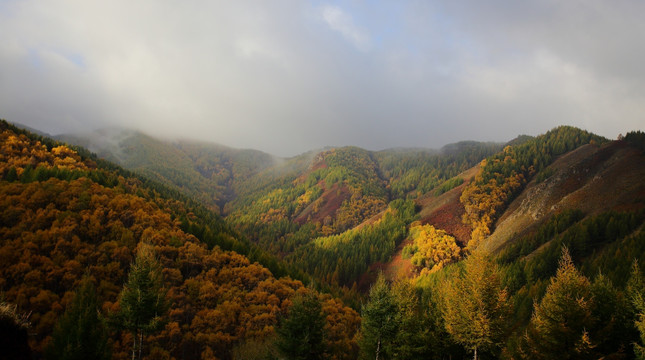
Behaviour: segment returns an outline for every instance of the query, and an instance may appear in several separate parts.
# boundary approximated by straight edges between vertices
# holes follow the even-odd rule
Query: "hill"
[[[376,221],[378,214],[384,214],[390,201],[402,198],[416,198],[440,185],[453,186],[444,182],[502,148],[501,144],[489,143],[465,142],[449,145],[438,151],[423,149],[395,149],[373,152],[354,147],[334,148],[311,152],[287,159],[281,159],[251,150],[235,150],[216,145],[184,141],[166,142],[135,132],[115,132],[104,131],[93,136],[77,137],[66,136],[65,139],[89,146],[98,152],[116,160],[126,168],[192,196],[213,209],[220,209],[235,229],[267,251],[291,261],[301,248],[313,243],[314,239],[342,234],[364,224],[366,219]],[[357,269],[324,271],[313,268],[306,264],[299,264],[300,268],[330,283],[350,286],[356,281],[358,268],[363,268],[365,259],[362,255]],[[389,256],[392,251],[377,247],[372,252],[370,263],[383,256]],[[347,272],[355,275],[341,277],[344,281],[331,280],[335,272]]]
[[[3,294],[2,303],[16,305],[15,312],[29,314],[29,344],[36,357],[42,356],[56,331],[55,326],[72,304],[84,276],[95,286],[99,312],[109,319],[116,315],[123,306],[120,293],[133,267],[135,256],[142,248],[149,247],[160,265],[160,273],[168,308],[161,328],[144,336],[144,354],[152,358],[231,358],[234,352],[242,353],[252,348],[270,352],[279,319],[287,316],[294,295],[313,292],[325,310],[326,349],[337,358],[353,358],[356,351],[354,336],[359,319],[358,314],[339,300],[303,287],[302,283],[289,277],[275,278],[274,273],[286,268],[281,263],[243,240],[216,215],[164,186],[141,178],[114,165],[93,157],[83,149],[70,147],[16,128],[0,120],[0,239],[0,288]],[[114,359],[129,359],[133,335],[118,325],[110,330],[109,342]],[[235,249],[260,261],[255,262],[229,249]],[[261,262],[275,270],[272,274]]]
[[[218,212],[230,201],[236,197],[236,185],[264,169],[275,164],[278,159],[259,151],[251,150],[240,150],[209,143],[189,141],[167,141],[151,137],[137,131],[122,129],[103,129],[87,134],[68,134],[56,136],[59,140],[85,147],[100,157],[113,161],[125,168],[152,180],[177,189],[184,194],[200,201],[209,208]]]
[[[622,140],[611,141],[577,128],[562,126],[535,137],[521,136],[504,145],[472,142],[455,143],[440,150],[396,149],[373,152],[354,147],[330,148],[280,160],[264,154],[186,142],[165,142],[137,133],[116,134],[119,148],[138,157],[114,153],[137,170],[136,174],[99,159],[80,148],[71,148],[3,124],[1,232],[6,241],[0,249],[6,301],[34,310],[32,348],[42,352],[53,325],[69,304],[85,267],[95,280],[103,314],[119,311],[118,295],[136,251],[150,243],[161,261],[171,307],[165,328],[146,338],[152,358],[242,357],[271,351],[276,329],[289,315],[292,297],[305,292],[313,293],[323,305],[327,332],[326,357],[355,359],[358,355],[397,358],[463,358],[473,351],[486,358],[634,358],[634,344],[639,344],[639,320],[645,316],[645,282],[635,262],[645,262],[645,154],[645,137],[642,132],[630,132]],[[317,294],[292,278],[311,279],[332,292],[362,300],[361,317],[332,296]],[[126,358],[130,335],[126,332],[115,332],[111,339],[116,358]],[[185,177],[209,179],[183,188],[179,182]],[[216,207],[226,215],[225,221],[207,209]],[[206,193],[188,198],[193,185]],[[162,159],[174,162],[162,168]],[[149,180],[156,175],[164,184]],[[387,328],[376,325],[387,319]],[[378,276],[382,270],[391,281]],[[222,202],[212,202],[215,193]]]

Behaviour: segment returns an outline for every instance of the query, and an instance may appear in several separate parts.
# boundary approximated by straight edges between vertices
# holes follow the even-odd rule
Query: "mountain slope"
[[[157,182],[176,188],[184,194],[197,199],[210,208],[218,212],[236,196],[236,183],[243,181],[265,168],[275,164],[276,159],[268,154],[253,150],[238,150],[210,143],[187,141],[164,141],[135,131],[120,129],[104,129],[88,134],[69,134],[57,136],[60,140],[86,147],[99,156],[115,162],[126,168]]]
[[[265,267],[235,252],[222,250],[218,245],[244,249],[259,259],[263,254],[241,240],[218,217],[160,185],[140,179],[113,165],[91,157],[87,153],[17,129],[4,121],[0,121],[0,268],[0,286],[4,301],[17,305],[20,312],[31,313],[30,346],[37,356],[42,354],[55,323],[69,304],[82,277],[87,274],[95,284],[101,312],[106,316],[119,310],[118,296],[138,247],[143,243],[149,244],[158,256],[170,306],[164,327],[157,333],[145,336],[146,352],[158,358],[189,358],[216,357],[230,360],[233,348],[242,349],[274,335],[279,318],[286,315],[295,294],[309,291],[299,282],[286,277],[279,280]],[[329,295],[318,295],[326,311],[329,333],[327,348],[339,358],[355,357],[356,345],[353,337],[359,322],[358,314]],[[118,330],[111,338],[114,359],[128,359],[132,337],[129,332]]]
[[[645,170],[645,159],[640,151],[624,141],[616,141],[603,146],[586,145],[560,157],[545,170],[552,175],[540,183],[534,180],[528,184],[524,192],[515,199],[498,221],[494,231],[486,242],[486,247],[494,251],[501,247],[514,236],[520,236],[524,233],[541,225],[550,217],[563,211],[577,209],[588,215],[594,215],[612,210],[619,211],[633,211],[645,207]]]

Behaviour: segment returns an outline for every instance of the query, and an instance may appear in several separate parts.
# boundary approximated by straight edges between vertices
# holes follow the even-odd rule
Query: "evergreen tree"
[[[397,303],[383,275],[380,274],[370,290],[368,302],[362,307],[361,316],[362,320],[361,325],[361,339],[360,346],[363,357],[367,359],[386,359],[391,358],[391,350],[395,339],[399,329],[399,319]]]
[[[608,356],[624,354],[627,349],[631,346],[631,341],[637,337],[630,312],[629,300],[619,291],[615,288],[610,280],[600,272],[594,279],[591,285],[592,305],[592,312],[594,320],[594,324],[592,328],[588,329],[590,335],[596,343],[595,351],[600,354]]]
[[[4,181],[5,180],[9,182],[13,182],[17,180],[18,178],[17,172],[15,167],[13,165],[7,172],[4,177]]]
[[[288,359],[300,359],[304,360],[311,359],[322,359],[324,354],[324,337],[325,339],[324,327],[326,322],[321,303],[314,291],[310,291],[303,295],[297,295],[294,299],[287,318],[283,321],[281,325],[277,330],[279,338],[277,344],[279,351]]]
[[[462,345],[474,354],[474,359],[478,358],[478,352],[494,352],[498,350],[504,338],[507,327],[507,320],[510,314],[510,305],[507,292],[501,287],[500,271],[497,265],[490,260],[483,251],[475,251],[464,262],[464,270],[461,275],[452,281],[444,283],[443,290],[443,315],[446,329],[456,342]]]
[[[535,305],[534,312],[525,336],[522,352],[529,358],[540,359],[575,359],[588,357],[595,346],[592,341],[587,330],[593,328],[594,321],[592,312],[593,302],[590,281],[576,269],[567,249],[563,247],[563,252],[556,275],[551,279],[544,296],[540,302]]]
[[[638,263],[635,261],[632,266],[632,271],[631,276],[627,284],[627,294],[633,306],[633,314],[635,317],[635,325],[639,333],[640,341],[633,344],[636,358],[640,360],[645,360],[645,300],[644,296],[645,288],[645,281],[642,276]]]
[[[143,336],[155,332],[163,326],[162,317],[167,309],[161,267],[151,245],[140,243],[135,260],[132,265],[126,282],[119,296],[120,311],[117,315],[116,323],[123,329],[131,332],[134,338],[132,354],[133,360],[138,352],[138,358],[141,358],[143,342]]]
[[[430,344],[428,340],[431,336],[428,316],[420,304],[420,298],[412,284],[408,281],[402,280],[394,284],[391,291],[397,305],[397,325],[399,329],[396,333],[391,351],[392,357],[400,359],[408,359],[427,358]]]
[[[98,312],[98,303],[96,295],[96,290],[93,283],[89,277],[84,277],[73,299],[55,327],[46,352],[48,359],[80,360],[85,359],[110,359],[110,349],[108,343],[108,334],[104,323]]]

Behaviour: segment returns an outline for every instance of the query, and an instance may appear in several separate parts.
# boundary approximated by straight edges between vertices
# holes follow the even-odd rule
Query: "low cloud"
[[[273,1],[213,2],[157,0],[93,2],[58,0],[11,0],[0,2],[0,116],[53,134],[119,126],[139,129],[155,135],[212,141],[231,146],[256,148],[284,157],[327,145],[356,145],[375,150],[395,146],[441,147],[444,143],[467,139],[505,141],[521,133],[538,134],[560,124],[575,125],[609,137],[642,127],[645,108],[645,23],[641,18],[645,8],[643,1],[589,2],[500,1],[420,2],[392,2],[372,3],[356,1],[314,2]]]

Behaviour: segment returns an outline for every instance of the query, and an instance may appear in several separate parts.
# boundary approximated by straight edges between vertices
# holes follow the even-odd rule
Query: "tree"
[[[555,277],[551,278],[545,294],[541,301],[535,304],[534,311],[524,339],[523,353],[529,358],[542,359],[568,359],[583,358],[589,355],[594,346],[587,331],[593,327],[593,302],[590,281],[576,269],[566,247],[563,251]]]
[[[459,277],[443,284],[443,315],[446,329],[456,342],[462,345],[474,354],[474,359],[477,359],[478,351],[492,352],[499,349],[507,329],[507,320],[510,313],[510,305],[507,292],[501,287],[500,272],[496,264],[491,261],[483,251],[475,251],[464,262],[464,270]]]
[[[79,359],[110,359],[111,355],[108,343],[108,334],[103,320],[98,312],[98,303],[96,295],[96,290],[92,281],[89,277],[84,277],[72,301],[55,327],[46,352],[48,359],[64,359],[68,360]]]
[[[28,360],[32,358],[30,348],[28,342],[28,330],[30,326],[27,315],[19,313],[15,304],[10,304],[0,300],[0,349],[2,349],[2,355],[9,359],[23,360]]]
[[[315,292],[311,290],[305,294],[296,296],[293,301],[293,304],[289,310],[288,316],[277,330],[279,338],[277,344],[279,351],[289,359],[322,359],[324,352],[324,338],[325,316],[322,310],[322,305],[318,297]]]
[[[638,263],[634,260],[631,276],[627,284],[627,293],[633,307],[633,311],[636,318],[635,324],[640,336],[639,342],[633,344],[636,358],[640,360],[645,360],[645,334],[645,300],[644,296],[645,288],[645,282],[642,276]]]
[[[397,312],[396,317],[398,330],[394,339],[394,343],[390,352],[394,358],[405,359],[426,358],[428,354],[429,343],[433,334],[431,333],[432,329],[427,313],[430,309],[424,309],[421,304],[420,297],[412,284],[406,280],[401,280],[394,284],[391,290],[397,306]]]
[[[141,358],[143,342],[143,335],[153,333],[162,327],[162,317],[167,309],[161,269],[152,246],[141,242],[126,282],[119,296],[120,311],[117,315],[117,323],[123,329],[131,332],[134,338],[132,354],[134,360],[137,350],[137,337],[139,342],[138,347],[138,358]]]
[[[399,321],[398,310],[396,300],[384,278],[383,274],[380,274],[370,290],[368,302],[362,308],[361,314],[362,318],[361,329],[361,352],[366,359],[386,359],[390,357],[390,349],[397,334],[399,329]]]

